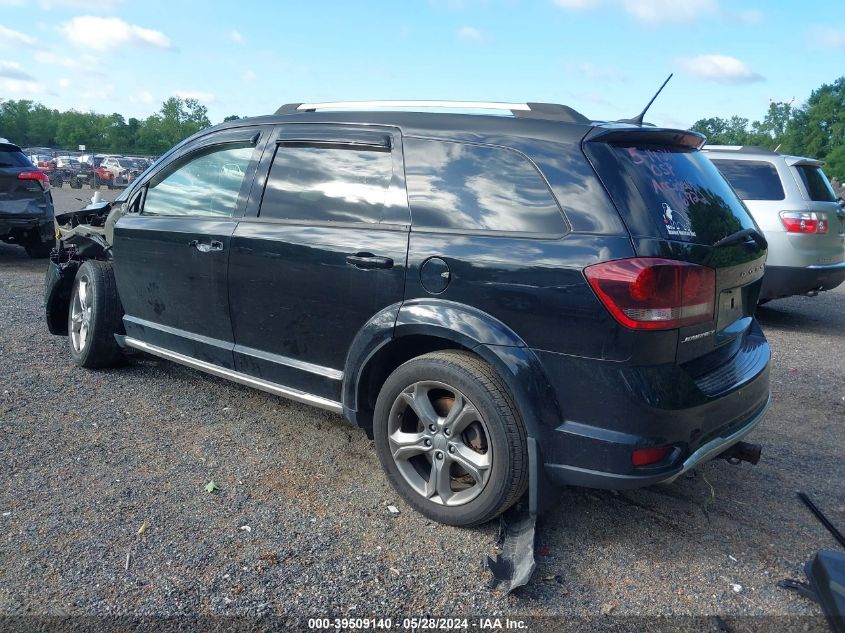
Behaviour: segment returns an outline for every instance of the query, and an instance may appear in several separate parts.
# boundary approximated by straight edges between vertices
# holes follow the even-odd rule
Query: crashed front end
[[[91,259],[108,261],[112,258],[111,246],[113,242],[113,226],[121,212],[122,204],[102,201],[96,193],[90,204],[81,210],[55,214],[55,234],[57,245],[51,254],[45,281],[45,306],[47,325],[51,334],[60,335],[68,335],[68,313],[74,279],[79,266],[85,261]]]

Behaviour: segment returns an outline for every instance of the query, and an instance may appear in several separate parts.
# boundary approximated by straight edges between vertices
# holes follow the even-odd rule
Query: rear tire
[[[82,187],[82,183],[80,179],[76,178],[70,181],[70,185],[72,189],[81,189]]]
[[[106,262],[88,260],[81,265],[75,277],[68,315],[68,338],[72,359],[79,366],[87,368],[109,367],[119,364],[123,359],[123,354],[114,337],[115,334],[122,333],[122,323],[123,309],[118,295],[111,264]]]
[[[492,367],[475,355],[464,351],[449,350],[429,353],[404,363],[389,376],[379,393],[374,414],[374,436],[377,454],[390,483],[408,504],[424,515],[438,522],[458,526],[471,526],[484,523],[498,516],[517,501],[528,487],[528,460],[526,432],[513,398],[502,380]]]

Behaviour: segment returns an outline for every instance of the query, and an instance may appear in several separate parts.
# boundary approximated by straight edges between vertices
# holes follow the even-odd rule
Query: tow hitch
[[[724,459],[732,464],[738,464],[743,461],[756,465],[760,460],[762,448],[761,444],[756,444],[740,441],[725,451],[718,455],[718,457]]]

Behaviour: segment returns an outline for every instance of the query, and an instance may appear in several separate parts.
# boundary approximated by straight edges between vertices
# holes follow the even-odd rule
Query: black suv
[[[70,354],[83,368],[110,365],[130,347],[337,413],[370,433],[389,481],[411,506],[437,521],[458,525],[478,524],[497,516],[529,489],[532,510],[541,506],[549,483],[624,489],[669,480],[737,443],[760,421],[769,401],[769,346],[753,317],[766,257],[766,244],[740,200],[699,148],[705,140],[695,133],[622,123],[593,123],[567,106],[509,103],[510,116],[374,110],[326,111],[317,104],[292,104],[270,116],[229,122],[201,132],[173,148],[110,205],[97,205],[56,217],[62,237],[47,279],[47,318],[52,333],[70,334]]]
[[[21,245],[32,258],[46,258],[55,245],[53,207],[48,175],[36,168],[18,146],[0,139],[0,240],[9,243]]]

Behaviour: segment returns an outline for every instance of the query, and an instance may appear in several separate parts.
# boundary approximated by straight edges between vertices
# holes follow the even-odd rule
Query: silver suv
[[[710,159],[722,173],[746,205],[769,242],[769,252],[760,300],[764,301],[792,295],[816,295],[819,291],[833,289],[845,281],[845,213],[821,167],[822,163],[815,159],[783,155],[762,147],[709,145],[704,147]]]

